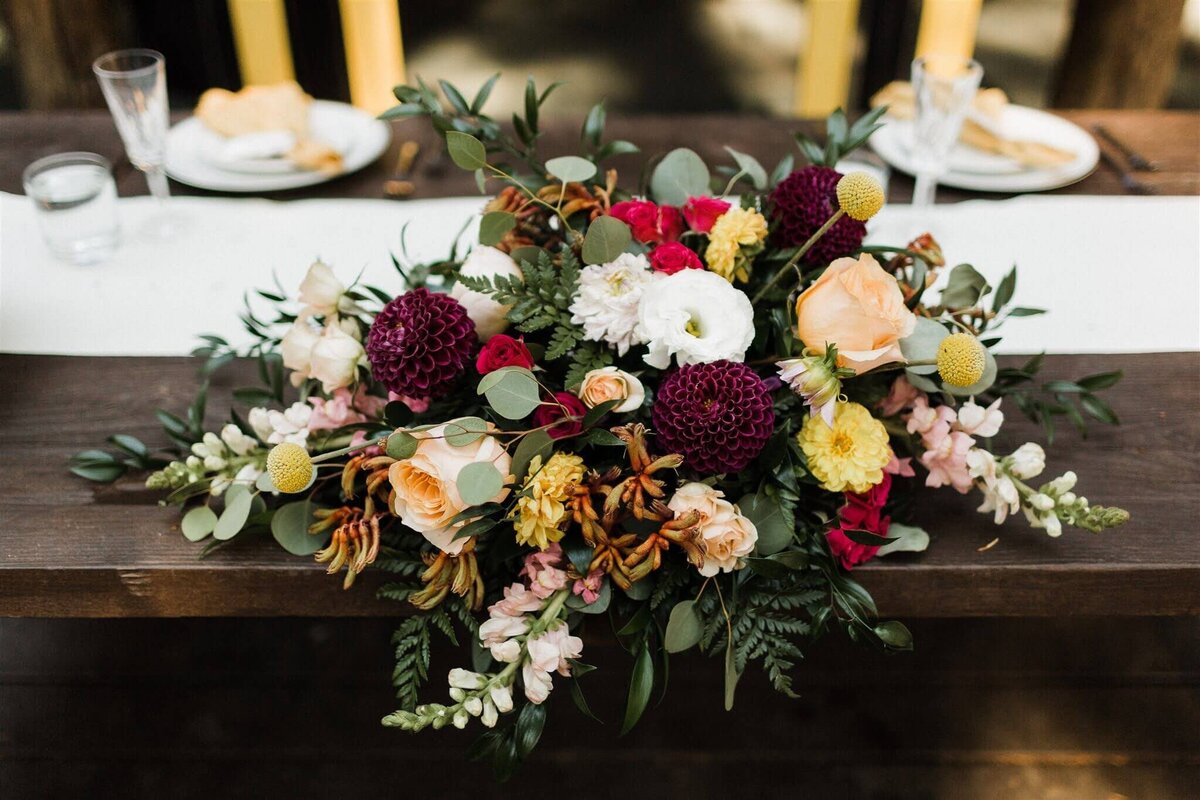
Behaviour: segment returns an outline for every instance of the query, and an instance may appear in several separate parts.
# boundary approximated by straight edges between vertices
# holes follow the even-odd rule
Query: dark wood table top
[[[398,607],[374,600],[370,573],[348,593],[316,564],[284,554],[272,541],[236,541],[206,558],[178,532],[178,509],[159,507],[135,479],[100,487],[67,474],[65,459],[75,451],[101,445],[107,434],[124,431],[152,444],[166,443],[152,416],[155,409],[186,407],[197,385],[196,363],[186,358],[100,358],[0,355],[0,616],[393,616]],[[1046,380],[1122,368],[1126,379],[1108,394],[1122,427],[1095,427],[1086,441],[1072,430],[1063,430],[1049,452],[1048,472],[1077,471],[1080,492],[1096,503],[1124,506],[1134,515],[1126,527],[1096,535],[1069,529],[1056,540],[1016,519],[999,528],[974,510],[978,495],[962,497],[946,489],[924,495],[915,515],[935,539],[927,553],[879,559],[856,572],[887,616],[1160,615],[1200,613],[1200,460],[1200,353],[1053,356],[1047,359]],[[648,154],[686,144],[715,160],[725,143],[771,163],[790,146],[789,132],[801,123],[765,119],[705,116],[613,119],[610,133],[639,142]],[[1200,114],[1174,112],[1069,112],[1064,115],[1084,125],[1098,120],[1159,165],[1159,172],[1139,176],[1170,194],[1200,194]],[[121,149],[107,113],[0,114],[0,190],[19,192],[22,166],[49,152],[86,148],[118,159]],[[391,168],[392,154],[378,164],[315,189],[278,197],[378,197]],[[416,173],[417,197],[473,194],[473,181],[442,157],[423,158]],[[1038,432],[1011,410],[997,450],[1038,438]],[[1103,169],[1062,193],[1119,194],[1120,182]],[[237,376],[219,376],[211,391],[209,427],[219,424]],[[546,134],[546,153],[568,153],[578,126],[558,123]],[[436,152],[435,141],[418,124],[397,125],[396,140],[418,139],[428,153]],[[127,172],[119,180],[122,195],[144,191],[141,177]],[[911,190],[907,177],[895,176],[890,187],[893,200],[903,200]],[[964,193],[943,192],[942,200],[966,197]],[[631,160],[625,174],[637,174],[637,160]]]

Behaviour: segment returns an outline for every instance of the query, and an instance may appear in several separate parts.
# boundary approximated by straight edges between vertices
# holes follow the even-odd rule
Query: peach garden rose
[[[701,520],[698,526],[698,542],[703,552],[703,562],[697,565],[701,575],[711,577],[722,571],[727,572],[738,569],[739,559],[752,553],[758,537],[757,530],[753,522],[741,514],[738,507],[724,498],[724,493],[703,483],[691,482],[678,487],[668,505],[678,518],[694,510],[701,514]]]
[[[586,374],[577,394],[587,407],[592,408],[605,402],[616,400],[623,401],[612,409],[613,413],[626,413],[640,408],[645,399],[645,391],[641,382],[637,377],[614,366],[609,366],[590,371]]]
[[[904,360],[898,341],[912,333],[916,320],[914,314],[905,306],[903,296],[894,277],[885,271],[871,255],[863,254],[857,259],[847,257],[834,260],[817,281],[799,296],[796,303],[796,332],[807,348],[823,354],[827,344],[837,344],[839,364],[861,373],[884,364]]]

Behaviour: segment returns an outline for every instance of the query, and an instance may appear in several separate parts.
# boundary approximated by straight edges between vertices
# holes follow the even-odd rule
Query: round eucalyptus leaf
[[[484,393],[491,408],[506,419],[517,420],[525,418],[539,406],[541,401],[538,384],[531,374],[526,371],[513,371],[507,373],[493,386]]]
[[[611,262],[623,253],[632,240],[632,235],[627,223],[608,215],[599,217],[590,223],[586,232],[581,253],[584,262],[588,264],[599,264]]]
[[[488,391],[496,386],[509,374],[515,372],[524,374],[533,379],[532,372],[527,369],[522,367],[511,366],[501,368],[488,373],[482,377],[477,386],[477,395],[485,395]]]
[[[480,244],[488,246],[496,245],[516,224],[516,218],[513,213],[505,211],[495,211],[484,214],[480,223],[479,240]]]
[[[305,500],[284,504],[273,514],[271,522],[271,531],[274,539],[289,553],[299,556],[311,555],[325,546],[331,537],[333,531],[327,530],[317,534],[309,534],[309,526],[316,522],[313,514],[316,508],[310,501]]]
[[[489,462],[477,462],[466,465],[459,473],[456,482],[459,494],[465,504],[472,506],[477,506],[494,500],[503,488],[504,478],[496,467]]]
[[[395,431],[387,437],[385,447],[386,454],[393,459],[400,460],[411,458],[416,451],[420,441],[410,433],[403,431]]]
[[[565,182],[577,182],[587,180],[596,174],[597,168],[594,163],[584,158],[576,156],[565,156],[547,160],[544,165],[549,174],[558,179]]]
[[[212,533],[217,522],[217,516],[208,506],[199,506],[188,511],[181,520],[181,528],[184,535],[188,540],[194,542],[199,541]]]
[[[899,342],[902,353],[907,361],[921,361],[932,360],[936,358],[939,345],[950,334],[944,326],[926,317],[917,317],[913,333]],[[907,367],[909,372],[920,374],[931,374],[936,372],[936,365],[926,365]]]
[[[462,447],[472,444],[484,435],[487,430],[487,424],[484,420],[477,417],[462,417],[446,423],[444,430],[444,436],[447,443],[455,447]]]
[[[221,540],[228,540],[237,534],[244,526],[251,510],[253,496],[247,488],[239,484],[235,484],[228,489],[225,494],[225,507],[217,521],[213,531],[214,538]]]
[[[274,484],[269,472],[263,471],[255,481],[255,488],[262,492],[277,493],[277,489]]]
[[[905,375],[911,385],[918,390],[930,393],[936,393],[942,390],[936,383],[922,375],[918,374],[911,369],[906,369]]]
[[[467,170],[479,170],[486,166],[486,151],[482,142],[469,134],[458,131],[448,131],[446,135],[447,149],[451,158],[458,167]]]
[[[738,503],[738,507],[742,514],[754,524],[758,535],[756,547],[759,556],[768,556],[783,550],[792,540],[792,530],[784,516],[785,512],[779,503],[765,494],[747,494]]]
[[[676,206],[683,206],[690,197],[708,195],[710,175],[707,167],[699,155],[687,148],[679,148],[668,153],[656,167],[651,178],[651,192],[655,201],[661,204]]]
[[[664,646],[667,652],[672,653],[682,652],[696,645],[701,639],[703,632],[703,623],[695,608],[694,601],[686,600],[676,604],[671,611],[666,628],[664,638]]]

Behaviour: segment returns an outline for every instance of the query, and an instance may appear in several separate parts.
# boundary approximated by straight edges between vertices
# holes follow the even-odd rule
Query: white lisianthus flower
[[[292,384],[298,386],[311,375],[311,358],[312,350],[320,337],[320,333],[307,318],[303,317],[295,321],[281,339],[280,350],[284,367],[293,371],[291,377]]]
[[[1033,478],[1041,474],[1045,467],[1045,452],[1041,446],[1031,441],[1019,447],[1010,457],[1011,463],[1009,470],[1012,475],[1022,480]]]
[[[328,325],[311,350],[310,375],[322,383],[322,389],[327,393],[331,393],[341,388],[349,386],[354,382],[358,365],[365,359],[365,352],[362,344],[342,327],[337,325]]]
[[[583,327],[585,340],[602,341],[616,348],[619,355],[624,355],[631,346],[645,342],[637,334],[639,305],[656,276],[645,256],[622,253],[612,262],[584,267],[580,274],[578,294],[570,307],[572,322]]]
[[[312,315],[329,316],[335,314],[346,288],[336,277],[330,267],[322,262],[318,261],[311,265],[299,288],[299,301],[304,307],[304,311]]]
[[[506,330],[509,324],[506,315],[510,308],[495,301],[489,295],[467,289],[460,283],[454,286],[450,293],[466,310],[468,315],[475,324],[476,331],[481,341],[486,341],[493,336]],[[523,274],[514,260],[507,254],[491,246],[481,246],[474,249],[466,258],[459,271],[462,276],[492,278],[502,276],[523,279]]]
[[[741,362],[754,337],[753,312],[749,297],[713,272],[687,269],[660,279],[645,294],[638,311],[640,337],[649,344],[649,352],[643,357],[647,364],[658,369],[666,369],[675,355],[679,365],[725,360]]]

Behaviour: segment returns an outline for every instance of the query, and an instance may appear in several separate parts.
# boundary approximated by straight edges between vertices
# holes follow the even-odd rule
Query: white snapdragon
[[[249,425],[258,437],[270,444],[289,442],[302,446],[306,446],[309,431],[307,427],[312,414],[312,407],[306,403],[296,402],[284,411],[272,410],[264,408],[252,408],[247,415]]]
[[[679,365],[725,360],[741,362],[754,337],[753,311],[749,298],[723,278],[709,271],[686,269],[660,279],[645,293],[638,310],[638,337],[649,344],[649,352],[643,357],[647,364],[658,369],[666,369],[674,356]]]
[[[1041,446],[1033,442],[1028,442],[1020,447],[1010,456],[1011,462],[1010,471],[1015,478],[1026,480],[1039,476],[1045,469],[1045,452]]]
[[[958,409],[957,416],[956,428],[972,436],[984,438],[989,438],[997,434],[1004,420],[1004,414],[999,408],[1002,399],[997,398],[992,404],[985,408],[976,404],[973,399],[968,400]]]
[[[580,274],[578,294],[571,304],[572,322],[583,327],[585,340],[602,341],[616,348],[619,355],[627,353],[631,346],[645,342],[638,334],[639,318],[639,306],[645,296],[654,291],[651,287],[657,284],[656,277],[645,256],[622,253],[613,262],[585,266]]]

